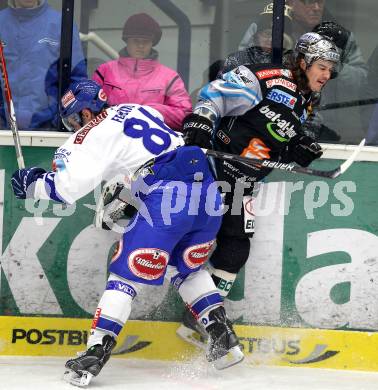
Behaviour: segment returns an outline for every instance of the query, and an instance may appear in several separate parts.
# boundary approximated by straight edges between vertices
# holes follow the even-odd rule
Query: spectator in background
[[[100,84],[107,95],[109,104],[114,105],[125,103],[134,103],[147,105],[157,110],[162,114],[167,125],[176,130],[181,130],[183,118],[192,111],[191,100],[182,80],[176,71],[158,62],[158,52],[152,47],[159,43],[162,33],[160,26],[153,18],[143,12],[129,17],[124,26],[122,38],[127,46],[120,51],[120,58],[100,65],[93,74],[93,80]]]
[[[271,61],[272,49],[272,32],[273,10],[273,3],[269,3],[264,8],[262,12],[260,13],[256,23],[251,24],[245,34],[239,46],[239,51],[231,54],[226,58],[218,76],[220,78],[222,74],[227,72],[243,64],[270,63]],[[285,27],[285,31],[283,39],[284,59],[288,57],[288,53],[293,47],[293,39],[291,33],[292,20],[290,14],[290,9],[286,5],[284,14],[285,18],[284,23]]]
[[[17,121],[19,129],[42,129],[55,128],[58,123],[58,64],[60,53],[61,14],[53,9],[45,0],[10,0],[6,9],[0,11],[0,37],[4,44],[4,53],[6,58],[8,74],[14,102]],[[74,25],[72,56],[72,70],[71,81],[76,81],[87,77],[86,68],[78,31]],[[8,127],[5,114],[3,97],[1,100],[1,128]]]
[[[254,46],[258,46],[263,48],[267,51],[271,52],[272,31],[273,9],[273,2],[266,5],[258,17],[257,22],[252,22],[245,33],[239,45],[239,51],[244,50]],[[284,13],[285,35],[284,33],[283,45],[284,49],[289,50],[293,49],[293,40],[291,32],[292,26],[292,19],[290,13],[291,11],[289,6],[285,5]]]
[[[322,91],[320,103],[323,105],[331,103],[338,103],[360,99],[360,91],[366,80],[367,74],[367,67],[353,33],[335,22],[335,19],[326,8],[326,0],[286,0],[287,5],[291,6],[291,13],[293,21],[291,29],[294,39],[309,31],[314,31],[333,40],[340,51],[340,61],[337,79],[331,80]],[[346,109],[325,110],[320,112],[316,110],[306,123],[307,130],[311,135],[321,141],[331,141],[353,142],[360,138],[356,133],[357,129],[361,127],[361,117],[359,107],[350,107]]]
[[[313,31],[327,37],[335,42],[340,52],[341,58],[338,70],[338,77],[334,80],[330,80],[320,95],[313,97],[313,110],[304,126],[305,133],[319,141],[326,141],[335,142],[340,140],[348,142],[356,138],[356,130],[361,127],[361,117],[359,108],[338,109],[319,111],[319,105],[356,100],[360,98],[360,91],[365,82],[367,74],[367,67],[353,33],[347,30],[337,23],[325,6],[326,0],[286,0],[285,16],[288,12],[290,19],[290,23],[285,17],[285,34],[295,40],[306,32]],[[258,21],[249,26],[239,46],[247,52],[246,46],[256,45],[255,35],[259,28]],[[238,66],[242,63],[255,63],[258,61],[251,61],[251,57],[239,53]],[[266,52],[267,60],[262,55],[259,62],[271,62],[270,56]],[[272,21],[272,4],[269,17]],[[229,66],[222,71],[229,70]],[[284,64],[287,56],[284,55]],[[252,51],[258,51],[255,47]],[[229,61],[233,58],[231,54]]]

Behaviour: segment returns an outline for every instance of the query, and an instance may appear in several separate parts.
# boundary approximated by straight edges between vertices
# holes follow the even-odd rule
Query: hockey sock
[[[223,298],[227,297],[232,287],[237,276],[237,274],[231,273],[223,270],[217,269],[214,268],[210,266],[208,268],[214,283],[218,290],[220,294]]]
[[[111,273],[107,282],[106,288],[97,307],[94,318],[92,322],[91,331],[88,341],[87,348],[97,344],[102,344],[102,338],[107,334],[116,338],[122,329],[130,314],[132,301],[137,294],[136,288],[137,284],[125,279],[122,279]]]
[[[187,305],[194,316],[203,326],[207,327],[209,324],[209,320],[208,315],[211,310],[215,308],[223,305],[222,298],[219,293],[214,287],[214,285],[210,275],[207,270],[202,269],[189,275],[181,285],[178,291],[183,300]]]

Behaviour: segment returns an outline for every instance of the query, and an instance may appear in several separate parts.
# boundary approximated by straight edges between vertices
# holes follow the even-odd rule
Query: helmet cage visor
[[[67,130],[71,132],[75,132],[81,128],[84,125],[81,114],[75,112],[70,115],[65,117],[61,117],[63,125],[64,125]]]

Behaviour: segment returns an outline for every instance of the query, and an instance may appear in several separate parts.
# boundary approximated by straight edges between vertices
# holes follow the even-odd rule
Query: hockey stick
[[[239,162],[243,164],[260,168],[278,169],[284,171],[328,178],[335,179],[346,171],[354,161],[365,143],[365,139],[363,139],[348,159],[337,168],[329,171],[324,171],[300,166],[290,163],[285,163],[269,160],[260,160],[222,152],[216,151],[209,149],[202,149],[206,155],[221,159]]]
[[[0,62],[1,72],[4,84],[4,95],[7,107],[8,119],[12,132],[13,136],[16,154],[19,169],[23,169],[25,167],[18,130],[13,102],[8,77],[5,58],[3,48],[3,43],[0,39]]]

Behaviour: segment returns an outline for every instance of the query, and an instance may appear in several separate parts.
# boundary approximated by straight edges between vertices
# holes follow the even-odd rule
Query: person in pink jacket
[[[160,26],[153,18],[143,12],[129,17],[124,26],[122,38],[127,46],[120,51],[120,58],[100,65],[91,78],[101,85],[108,98],[108,104],[113,105],[125,103],[134,103],[147,105],[159,111],[163,116],[166,124],[176,130],[181,130],[182,122],[185,116],[192,112],[191,100],[182,80],[176,71],[158,62],[158,53],[153,47],[160,41],[162,33]]]

